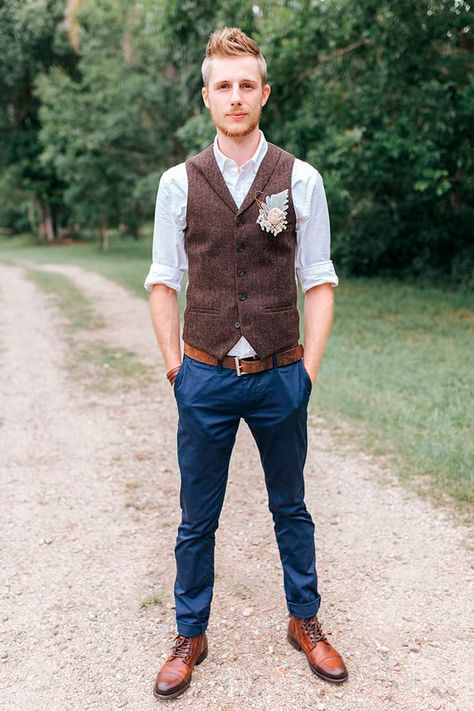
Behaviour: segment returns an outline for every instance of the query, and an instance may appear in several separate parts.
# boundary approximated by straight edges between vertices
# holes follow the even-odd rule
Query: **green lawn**
[[[139,295],[147,297],[147,293],[142,286],[150,264],[151,246],[149,239],[137,242],[129,238],[121,240],[116,237],[112,241],[112,247],[109,253],[104,253],[93,241],[82,244],[75,244],[64,246],[37,245],[26,236],[14,238],[0,238],[0,261],[10,261],[29,260],[40,263],[59,263],[75,264],[88,269],[92,269],[108,277],[115,279]],[[151,234],[151,225],[149,230]]]
[[[311,409],[324,416],[335,429],[341,417],[351,424],[351,439],[377,454],[388,455],[395,469],[401,477],[434,500],[453,504],[466,520],[472,508],[474,447],[472,398],[474,390],[473,359],[474,295],[383,280],[341,279],[341,284],[336,290],[336,318],[322,366],[311,400]],[[149,239],[138,242],[113,240],[111,252],[105,255],[93,244],[58,247],[36,247],[25,238],[0,239],[0,261],[67,262],[95,270],[121,283],[144,298],[148,297],[142,283],[149,267],[151,250]],[[184,287],[179,295],[183,307]]]
[[[319,409],[341,414],[356,424],[362,441],[377,453],[390,454],[400,475],[438,501],[447,496],[457,502],[459,510],[467,515],[473,492],[474,424],[472,401],[474,389],[473,350],[474,320],[474,297],[456,293],[379,280],[353,280],[343,280],[337,291],[335,323],[324,359],[316,391]]]

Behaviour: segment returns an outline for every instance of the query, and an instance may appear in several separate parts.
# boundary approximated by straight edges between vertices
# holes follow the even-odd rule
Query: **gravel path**
[[[44,268],[67,275],[97,304],[106,324],[96,337],[135,352],[142,363],[154,366],[155,377],[146,387],[95,393],[67,374],[68,347],[62,317],[16,266],[0,266],[0,447],[1,516],[0,708],[4,711],[152,710],[162,705],[150,693],[155,672],[167,655],[175,633],[173,601],[174,561],[173,547],[179,518],[176,443],[177,410],[154,338],[146,302],[100,276],[72,267],[50,265]],[[351,679],[339,688],[312,676],[304,657],[285,641],[286,615],[281,572],[256,444],[242,421],[232,458],[226,501],[217,534],[216,583],[209,633],[210,657],[194,671],[192,687],[172,704],[178,709],[233,711],[324,711],[446,710],[469,711],[474,708],[472,693],[472,609],[474,568],[467,544],[469,531],[452,526],[445,514],[401,487],[376,459],[334,441],[318,414],[317,385],[310,401],[309,451],[306,468],[306,501],[316,523],[322,625],[347,661]]]

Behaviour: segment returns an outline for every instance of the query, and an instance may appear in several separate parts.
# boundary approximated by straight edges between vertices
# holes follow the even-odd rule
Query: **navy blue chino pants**
[[[230,459],[241,417],[247,423],[256,442],[264,472],[270,510],[273,516],[274,528],[283,570],[284,588],[288,611],[298,617],[310,617],[316,614],[321,603],[318,595],[313,521],[304,503],[304,468],[307,452],[307,407],[313,385],[302,360],[258,373],[238,376],[235,370],[202,363],[184,354],[182,365],[175,380],[174,389],[179,414],[177,438],[178,461],[181,475],[180,500],[182,519],[178,529],[175,551],[177,571],[174,588],[178,634],[192,637],[202,634],[208,626],[213,591],[215,534],[225,495]]]

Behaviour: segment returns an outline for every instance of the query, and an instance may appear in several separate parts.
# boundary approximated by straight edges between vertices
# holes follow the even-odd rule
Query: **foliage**
[[[461,2],[446,1],[374,0],[335,0],[328,2],[279,3],[262,21],[259,34],[272,70],[273,97],[266,117],[273,139],[318,167],[324,178],[329,200],[333,233],[333,255],[337,263],[353,274],[446,272],[458,281],[472,279],[472,227],[474,220],[474,173],[472,139],[474,133],[472,27],[469,7]]]
[[[22,207],[18,195],[48,201],[59,221],[99,230],[119,226],[135,234],[143,220],[150,218],[161,171],[210,143],[215,131],[202,104],[200,67],[208,35],[216,26],[239,25],[260,42],[268,63],[272,95],[264,111],[262,126],[269,139],[316,166],[323,176],[330,208],[334,260],[338,270],[354,274],[393,274],[451,280],[474,285],[472,226],[474,219],[474,168],[473,164],[474,102],[472,11],[464,0],[263,0],[260,4],[237,0],[169,0],[109,0],[68,3],[75,20],[75,53],[69,44],[67,23],[63,20],[64,2],[43,0],[34,3],[6,0],[0,10],[0,126],[7,134],[0,154],[2,202],[16,207],[0,208],[0,225],[22,228],[31,211]]]
[[[44,147],[41,157],[43,166],[53,166],[66,186],[63,197],[75,220],[88,227],[115,225],[126,223],[132,230],[136,229],[154,196],[148,176],[154,174],[153,184],[157,181],[159,172],[173,153],[173,132],[179,117],[174,100],[173,79],[164,73],[166,59],[159,46],[152,48],[146,29],[154,22],[153,14],[141,19],[137,7],[131,8],[129,4],[108,0],[97,5],[88,3],[78,12],[80,27],[80,54],[76,72],[72,75],[59,68],[54,68],[37,78],[37,91],[42,100],[40,137]]]
[[[37,74],[55,64],[71,68],[74,63],[73,55],[65,44],[55,43],[56,29],[62,19],[64,3],[60,0],[39,0],[25,3],[20,0],[3,0],[0,9],[0,169],[2,176],[0,181],[1,194],[0,221],[3,225],[21,229],[30,215],[30,227],[34,227],[34,220],[32,216],[33,200],[46,200],[60,212],[65,212],[62,197],[62,186],[58,180],[56,173],[44,167],[39,160],[42,147],[38,137],[39,122],[38,115],[39,101],[34,89],[34,79]]]

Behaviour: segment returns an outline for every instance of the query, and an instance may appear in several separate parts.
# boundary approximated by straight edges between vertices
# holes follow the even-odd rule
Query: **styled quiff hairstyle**
[[[223,29],[217,30],[210,35],[207,45],[206,51],[206,55],[201,68],[204,85],[208,87],[212,57],[233,57],[245,55],[256,56],[260,68],[263,86],[267,81],[267,67],[266,62],[256,42],[248,36],[238,27],[224,27]]]

